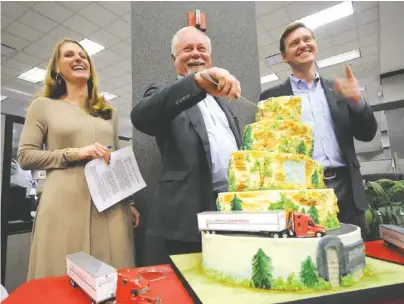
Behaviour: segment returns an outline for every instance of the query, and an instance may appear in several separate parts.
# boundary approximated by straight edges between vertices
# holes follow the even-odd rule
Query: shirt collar
[[[293,84],[296,87],[300,88],[300,87],[304,82],[306,85],[306,81],[302,79],[300,79],[296,77],[292,74],[289,77],[289,78],[293,87]],[[320,79],[318,72],[315,73],[313,84],[317,84]]]

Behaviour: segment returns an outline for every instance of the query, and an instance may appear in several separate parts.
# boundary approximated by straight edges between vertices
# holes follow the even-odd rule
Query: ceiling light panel
[[[79,42],[87,52],[89,55],[90,56],[91,56],[105,49],[105,47],[101,45],[86,38]]]
[[[46,70],[44,70],[40,68],[35,67],[18,76],[17,78],[23,80],[33,83],[37,83],[44,80],[46,75]]]
[[[313,14],[300,19],[295,22],[300,22],[305,24],[309,28],[314,30],[324,25],[335,21],[353,14],[353,8],[352,1],[344,1],[344,2],[320,11]]]
[[[104,96],[105,99],[109,101],[110,100],[117,98],[118,96],[114,94],[107,92],[103,92],[99,94],[103,96]]]
[[[279,80],[279,77],[274,73],[270,74],[269,74],[265,76],[262,76],[260,79],[260,83],[263,84],[271,82],[278,80]]]
[[[352,60],[356,59],[361,57],[360,50],[354,50],[352,51],[327,58],[316,61],[318,68],[323,68]]]

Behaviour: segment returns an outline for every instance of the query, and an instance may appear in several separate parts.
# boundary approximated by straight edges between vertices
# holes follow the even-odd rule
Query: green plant
[[[317,208],[314,205],[309,208],[308,212],[310,216],[317,225],[318,223],[319,225],[320,221]]]
[[[230,203],[231,205],[231,210],[234,211],[240,211],[244,210],[242,208],[242,203],[243,201],[239,198],[238,198],[236,194],[235,194],[233,198]]]
[[[216,207],[217,211],[222,211],[222,208],[219,200],[217,198],[216,203]]]
[[[297,151],[295,151],[299,154],[305,155],[306,153],[306,149],[307,151],[305,144],[303,140],[301,140],[297,148]]]
[[[327,229],[338,228],[340,225],[338,218],[335,216],[333,216],[329,213],[328,212],[326,217],[325,224],[325,229]]]
[[[345,287],[350,287],[352,286],[357,282],[352,275],[347,275],[341,278],[340,286]]]
[[[237,285],[245,287],[253,287],[253,285],[252,281],[248,279],[244,279],[234,278],[233,276],[229,274],[225,274],[214,270],[203,267],[202,269],[205,274],[210,277],[214,279],[225,283]]]
[[[252,129],[251,125],[247,125],[245,128],[243,138],[242,147],[241,145],[241,150],[249,150],[251,149],[251,145],[253,141],[252,134]]]
[[[272,275],[273,268],[271,258],[267,256],[261,248],[260,248],[253,258],[252,263],[252,271],[253,269],[252,278],[253,286],[257,288],[268,289],[271,287]]]
[[[312,261],[310,256],[309,256],[301,263],[300,278],[301,280],[304,284],[306,286],[309,288],[314,288],[315,286],[319,281],[317,271],[317,269],[315,265]]]
[[[332,288],[332,287],[331,283],[323,279],[324,278],[319,277],[319,279],[317,283],[315,284],[314,289],[317,290],[328,290]]]
[[[293,203],[294,202],[283,193],[281,193],[281,197],[280,200],[275,203],[270,204],[268,208],[268,210],[284,210],[288,212],[293,211],[297,211],[299,210],[299,206]]]
[[[311,179],[312,183],[313,184],[315,188],[319,188],[319,179],[318,174],[316,169],[313,174]]]

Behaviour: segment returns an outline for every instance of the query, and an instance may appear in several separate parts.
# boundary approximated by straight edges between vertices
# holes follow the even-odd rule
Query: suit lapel
[[[236,125],[235,118],[233,114],[230,111],[227,105],[218,98],[215,98],[218,104],[221,108],[225,114],[229,123],[229,126],[235,138],[238,148],[242,147],[241,146],[241,136],[239,130],[239,129]]]
[[[210,147],[209,140],[202,114],[198,106],[196,105],[185,111],[193,126],[196,132],[200,138],[202,142],[206,156],[208,161],[208,165],[211,173],[212,167],[212,163]]]
[[[282,95],[285,96],[289,96],[294,95],[289,78],[281,85],[281,87]]]

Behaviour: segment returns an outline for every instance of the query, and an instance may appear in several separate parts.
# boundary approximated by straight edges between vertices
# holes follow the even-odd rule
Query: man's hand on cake
[[[342,79],[339,78],[335,79],[335,90],[336,92],[341,94],[347,99],[354,102],[354,103],[358,103],[359,102],[361,97],[360,92],[359,84],[352,71],[349,64],[346,64],[345,72],[346,74],[346,78]]]
[[[240,98],[241,94],[240,82],[232,75],[228,71],[224,69],[214,67],[195,74],[195,80],[198,86],[209,94],[213,96],[227,96],[231,100],[234,98]],[[218,85],[217,85],[206,79],[201,76],[201,72],[209,76],[215,81]]]

